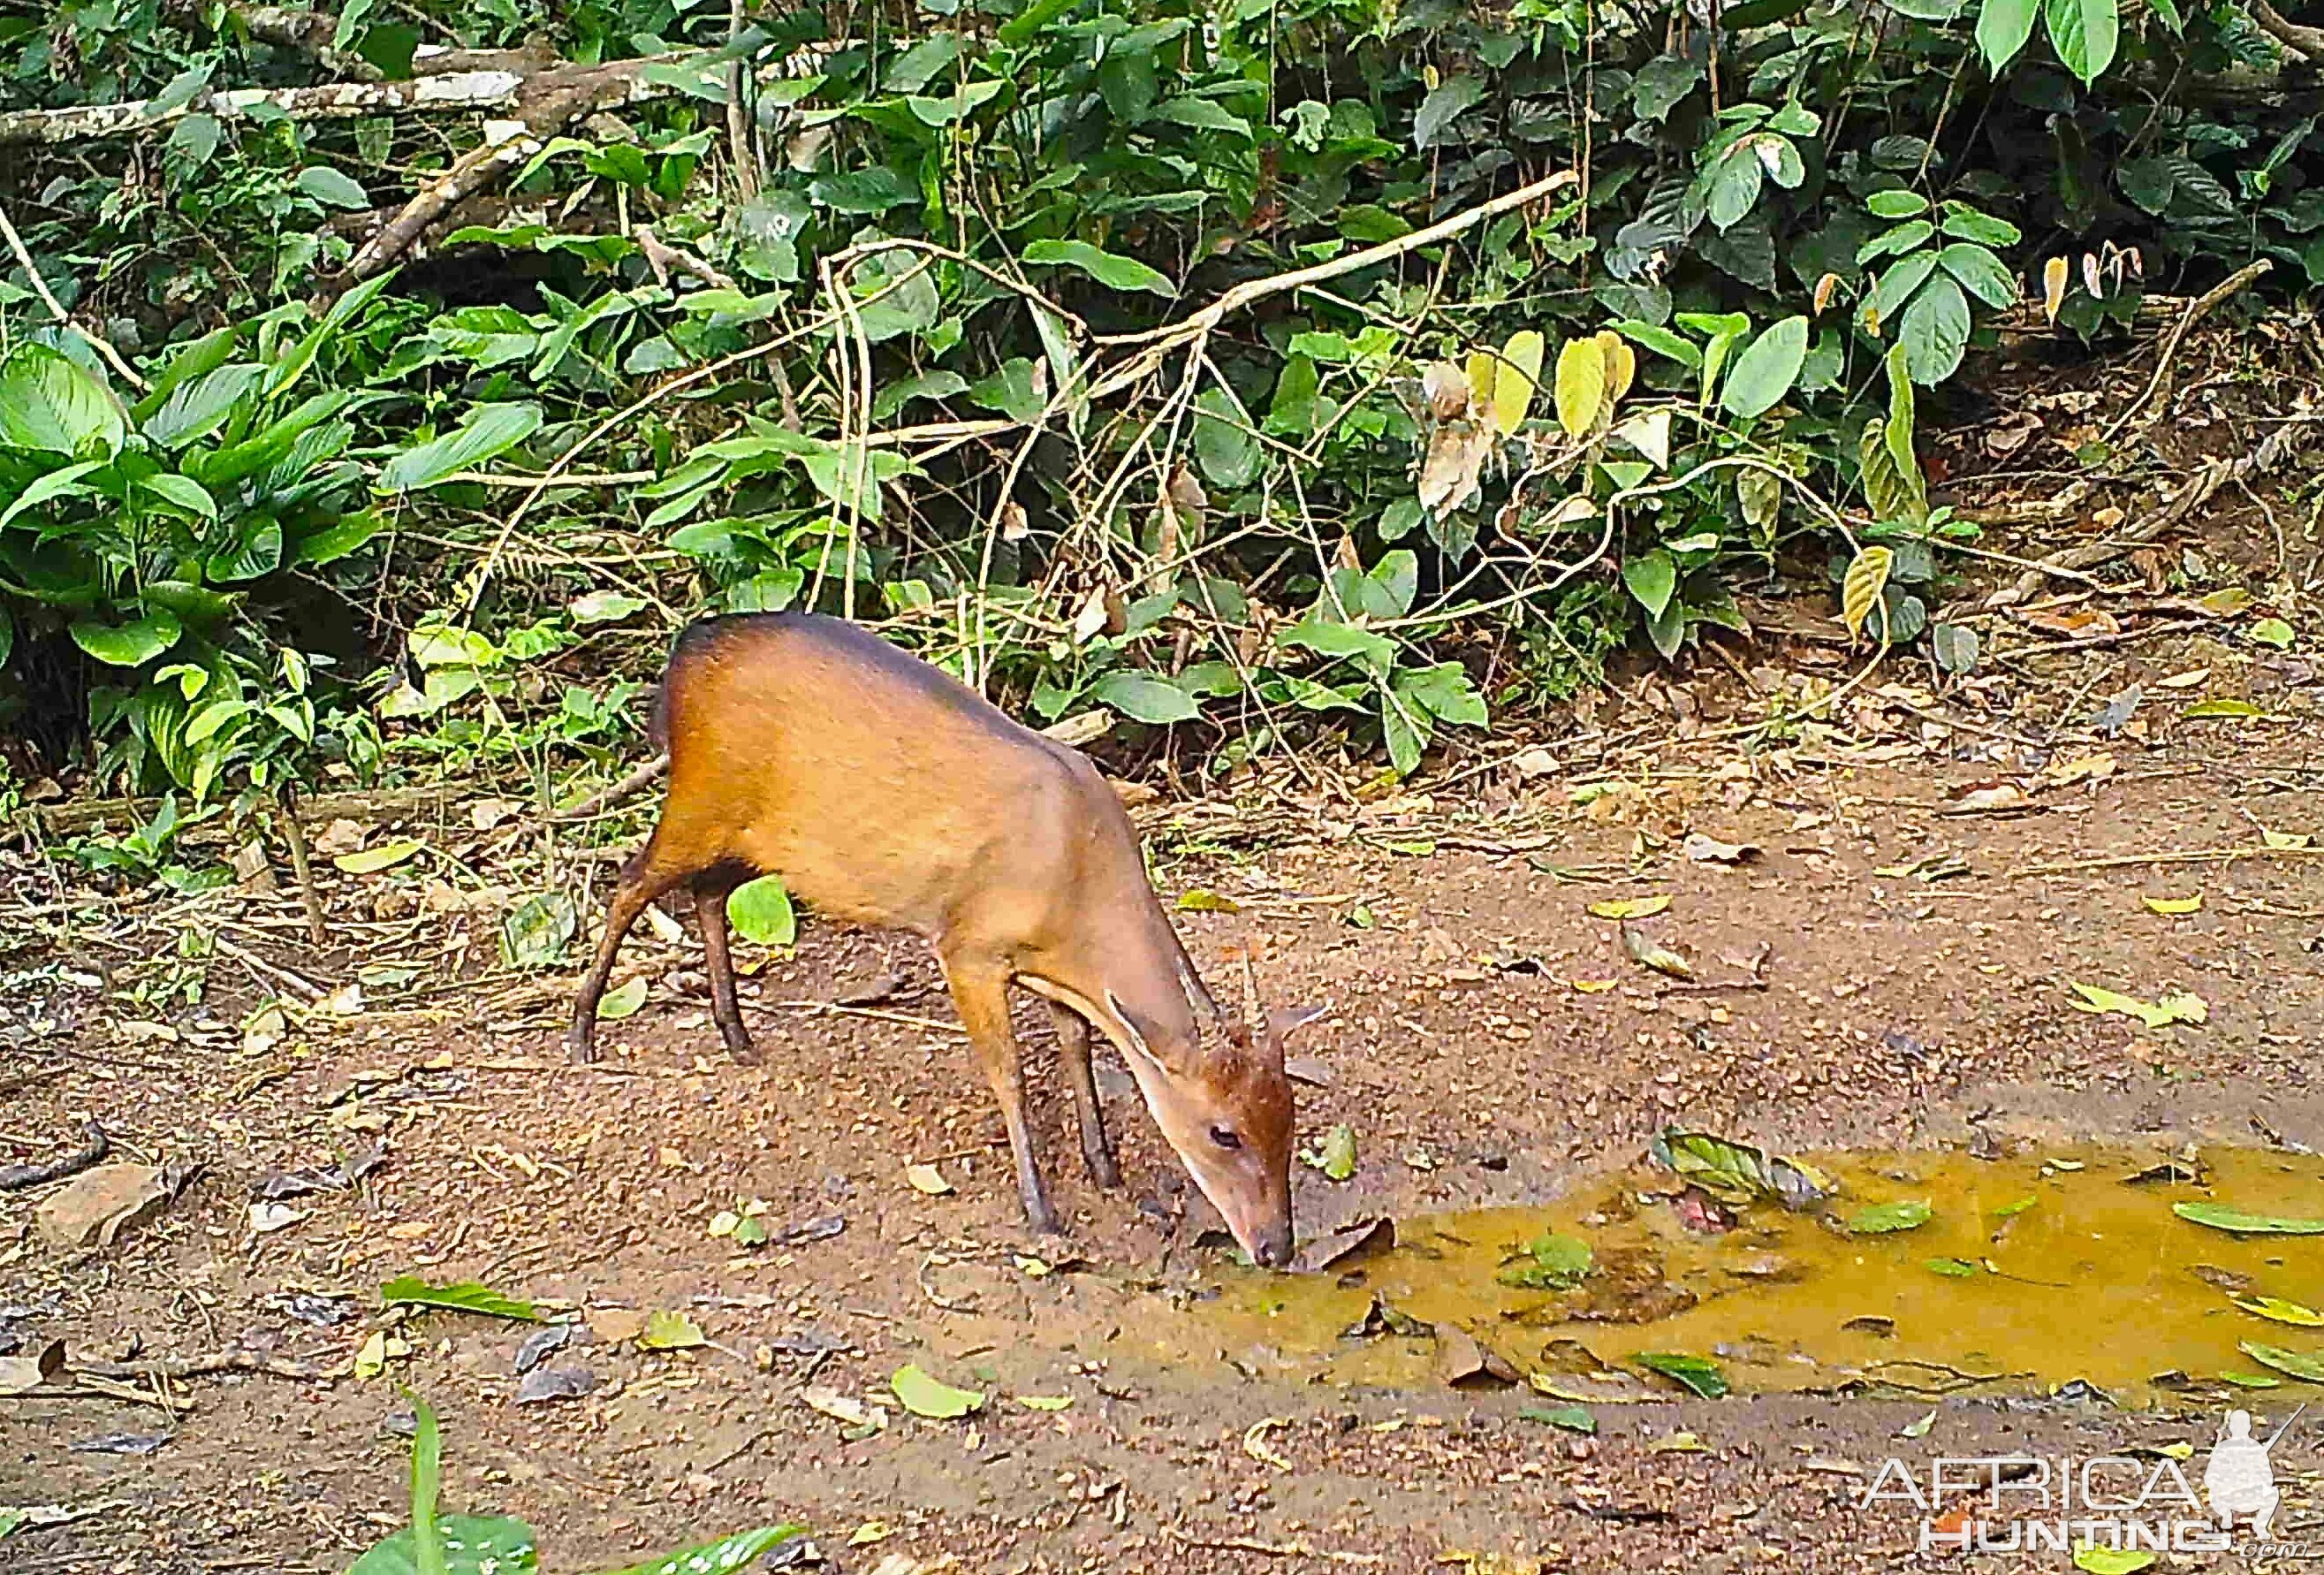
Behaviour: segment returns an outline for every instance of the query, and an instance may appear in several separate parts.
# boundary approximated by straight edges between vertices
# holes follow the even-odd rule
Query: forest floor
[[[0,1193],[0,1361],[64,1342],[66,1370],[0,1394],[0,1505],[67,1506],[0,1535],[9,1571],[338,1571],[403,1520],[410,1389],[443,1417],[446,1507],[527,1519],[551,1572],[597,1569],[752,1524],[795,1520],[841,1570],[1861,1570],[1960,1565],[1958,1553],[1916,1552],[1923,1517],[1882,1464],[1997,1455],[2203,1461],[2232,1403],[2273,1433],[2324,1368],[2295,1306],[2324,1302],[2315,1238],[2207,1230],[2172,1202],[2324,1218],[2324,690],[2310,594],[2300,645],[2272,651],[2157,583],[2072,586],[2055,607],[2105,607],[2115,635],[2015,622],[1982,675],[1947,686],[1900,661],[1819,718],[1785,705],[1860,664],[1811,627],[1768,635],[1688,680],[1637,678],[1560,734],[1374,792],[1362,767],[1139,808],[1163,897],[1204,972],[1232,1000],[1246,960],[1269,1004],[1329,1003],[1293,1045],[1303,1146],[1353,1163],[1294,1167],[1302,1242],[1376,1218],[1395,1224],[1314,1274],[1268,1276],[1238,1264],[1109,1055],[1101,1072],[1126,1185],[1102,1192],[1082,1172],[1039,1018],[1023,1017],[1063,1243],[1027,1233],[993,1107],[918,944],[807,922],[794,956],[751,952],[745,1006],[763,1059],[733,1065],[709,1024],[690,920],[639,927],[616,976],[645,982],[635,1014],[603,1025],[598,1066],[568,1067],[558,1042],[572,972],[513,972],[500,959],[500,917],[523,892],[574,887],[586,942],[611,863],[558,850],[510,802],[438,796],[316,826],[330,944],[312,947],[289,869],[193,895],[71,884],[52,861],[0,852],[14,903],[0,949],[0,1161],[56,1159],[101,1120],[118,1162],[200,1168],[168,1204],[102,1246],[59,1246],[34,1221],[57,1185]],[[1822,1165],[1846,1191],[1809,1213],[1705,1205],[1645,1153],[1665,1127],[1730,1136]],[[570,1331],[542,1364],[587,1393],[519,1401],[524,1321],[382,1303],[399,1275],[484,1283]],[[2324,1428],[2302,1421],[2275,1450],[2280,1534],[2324,1552]],[[1553,1228],[1594,1241],[1598,1271],[1577,1293],[1508,1288],[1494,1275]],[[966,1417],[920,1416],[890,1386],[907,1363],[984,1397]],[[2228,533],[2294,583],[2282,530],[2225,514],[2197,548],[2229,560]],[[1637,1358],[1654,1350],[1705,1357],[1731,1394],[1702,1399]],[[1930,1199],[1927,1224],[1876,1235],[1858,1209]],[[422,849],[367,874],[327,858],[404,839]],[[773,1239],[741,1246],[721,1213],[760,1220]],[[1975,1498],[1973,1511],[2006,1525],[2031,1506]],[[597,829],[634,836],[650,801]],[[1724,863],[1690,835],[1753,850]]]

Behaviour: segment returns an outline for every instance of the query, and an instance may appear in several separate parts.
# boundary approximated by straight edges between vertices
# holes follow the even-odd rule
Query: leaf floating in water
[[[1964,1278],[1973,1277],[1980,1272],[1979,1265],[1975,1262],[1956,1257],[1938,1257],[1926,1260],[1924,1266],[1933,1273],[1949,1277]]]
[[[2324,1385],[2324,1353],[2301,1352],[2252,1341],[2241,1341],[2237,1348],[2264,1366],[2301,1382]]]
[[[2035,1195],[2029,1195],[1997,1209],[1994,1212],[1996,1218],[2004,1219],[2012,1218],[2037,1206],[2039,1200]]]
[[[2183,1201],[2173,1205],[2173,1214],[2190,1222],[2234,1234],[2310,1236],[2324,1235],[2324,1220],[2252,1214],[2223,1205],[2200,1201]]]
[[[1720,1201],[1739,1207],[1761,1200],[1774,1200],[1791,1211],[1802,1211],[1832,1196],[1837,1190],[1832,1179],[1803,1163],[1711,1135],[1667,1128],[1655,1139],[1650,1151],[1656,1161]]]
[[[1527,1245],[1528,1259],[1499,1271],[1495,1277],[1499,1283],[1524,1289],[1570,1290],[1582,1283],[1592,1266],[1593,1254],[1588,1243],[1577,1237],[1550,1232],[1537,1237]]]
[[[1675,1381],[1702,1399],[1718,1399],[1728,1394],[1729,1385],[1719,1364],[1711,1358],[1681,1352],[1638,1352],[1633,1359],[1637,1366]]]
[[[899,1367],[891,1379],[891,1386],[898,1400],[911,1413],[928,1419],[947,1420],[964,1416],[981,1409],[986,1402],[982,1392],[956,1388],[933,1377],[914,1363]]]
[[[2238,1308],[2268,1320],[2290,1326],[2310,1328],[2324,1327],[2324,1315],[2300,1304],[2271,1297],[2256,1296],[2252,1297],[2234,1296],[2229,1299]]]
[[[1868,1207],[1856,1212],[1847,1220],[1847,1228],[1853,1235],[1881,1235],[1912,1230],[1929,1222],[1934,1213],[1930,1204],[1921,1200],[1899,1200]]]

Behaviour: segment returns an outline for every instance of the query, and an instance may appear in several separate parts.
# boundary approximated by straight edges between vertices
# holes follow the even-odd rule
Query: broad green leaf
[[[1873,192],[1867,199],[1867,206],[1875,216],[1890,220],[1907,219],[1922,214],[1929,206],[1928,199],[1917,192],[1898,189]]]
[[[2061,61],[2087,85],[2094,81],[2113,62],[2118,43],[2118,0],[2046,0],[2045,19],[2053,48]]]
[[[114,667],[135,667],[171,648],[182,633],[182,625],[176,615],[157,609],[126,625],[109,625],[92,620],[77,621],[70,628],[74,642],[91,656]]]
[[[1946,236],[1989,246],[2015,246],[2022,239],[2022,233],[2017,226],[1987,214],[1964,203],[1948,200],[1941,229]]]
[[[387,1306],[407,1305],[465,1311],[521,1321],[538,1321],[540,1314],[531,1302],[511,1298],[474,1281],[436,1285],[418,1276],[406,1274],[386,1283],[382,1288],[383,1303]]]
[[[80,457],[85,449],[108,455],[118,451],[125,440],[126,422],[121,407],[100,381],[65,355],[42,344],[22,342],[0,362],[0,446]]]
[[[1721,406],[1739,419],[1751,420],[1766,412],[1789,394],[1806,358],[1810,326],[1806,316],[1794,316],[1781,320],[1765,330],[1735,360],[1721,392]]]
[[[915,1363],[898,1368],[891,1380],[891,1387],[898,1400],[914,1414],[931,1419],[946,1420],[966,1416],[982,1408],[986,1397],[982,1392],[957,1388],[934,1378]]]
[[[844,214],[873,215],[918,199],[919,193],[917,186],[886,165],[876,166],[818,177],[809,183],[808,195],[816,202]]]
[[[413,838],[399,838],[371,848],[336,856],[332,860],[336,867],[348,874],[364,875],[380,872],[407,861],[424,848],[426,843]]]
[[[1474,75],[1463,74],[1448,79],[1428,93],[1414,116],[1413,134],[1416,150],[1423,152],[1445,141],[1447,133],[1460,116],[1482,99],[1486,91],[1484,83]]]
[[[138,484],[141,488],[161,497],[186,512],[205,519],[217,518],[217,505],[208,490],[189,477],[167,471],[144,477]]]
[[[1979,639],[1975,630],[1964,625],[1940,623],[1932,629],[1930,641],[1931,653],[1941,670],[1949,675],[1959,676],[1975,670],[1979,653]]]
[[[1729,1385],[1719,1364],[1714,1359],[1681,1352],[1638,1352],[1632,1359],[1638,1366],[1675,1381],[1703,1399],[1718,1399],[1728,1393]]]
[[[2324,1352],[2302,1352],[2255,1342],[2239,1341],[2239,1349],[2264,1366],[2298,1380],[2312,1384],[2324,1384]]]
[[[1039,240],[1027,246],[1021,258],[1027,264],[1036,265],[1063,265],[1074,267],[1113,289],[1144,291],[1167,297],[1176,293],[1170,278],[1135,258],[1107,252],[1080,240]]]
[[[417,1549],[414,1528],[407,1527],[366,1551],[347,1570],[347,1575],[538,1575],[538,1555],[534,1533],[524,1522],[512,1518],[451,1515],[434,1523],[440,1554],[434,1564],[422,1563]]]
[[[270,515],[250,515],[244,518],[230,547],[210,555],[204,564],[208,579],[222,584],[254,579],[272,572],[281,562],[283,547],[280,523]]]
[[[1982,0],[1975,34],[1990,72],[1997,75],[2025,47],[2040,8],[2040,0]]]
[[[83,477],[105,466],[106,460],[90,459],[77,462],[46,473],[34,479],[0,512],[0,527],[5,527],[20,514],[56,498],[88,493],[93,489],[79,485]]]
[[[148,440],[164,449],[174,449],[209,434],[226,420],[236,403],[260,384],[266,368],[253,362],[220,366],[208,374],[180,383],[140,426]]]
[[[1670,1128],[1655,1135],[1650,1150],[1655,1159],[1691,1184],[1722,1202],[1740,1207],[1764,1200],[1775,1201],[1794,1213],[1812,1207],[1832,1195],[1837,1186],[1831,1178],[1806,1163],[1711,1135]]]
[[[800,1534],[804,1527],[784,1524],[740,1533],[632,1564],[604,1575],[739,1575],[749,1569],[770,1549]]]
[[[1967,291],[1990,308],[2000,310],[2012,305],[2017,297],[2016,279],[1997,255],[1985,246],[1969,242],[1958,242],[1946,246],[1939,255],[1941,266]]]
[[[1932,387],[1949,378],[1960,364],[1973,326],[1968,301],[1960,283],[1947,273],[1933,276],[1905,307],[1896,334],[1907,355],[1913,382]]]
[[[363,210],[372,208],[372,200],[359,183],[337,169],[323,165],[311,165],[300,170],[295,183],[300,191],[327,206],[349,210]]]
[[[1553,1406],[1522,1406],[1517,1413],[1520,1419],[1544,1423],[1563,1431],[1589,1436],[1597,1433],[1598,1426],[1595,1415],[1585,1406],[1576,1403]]]
[[[1139,672],[1117,669],[1103,675],[1091,689],[1091,698],[1138,721],[1153,725],[1163,725],[1195,719],[1200,714],[1200,706],[1185,690],[1164,680]]]
[[[1899,1200],[1866,1207],[1850,1215],[1846,1222],[1848,1230],[1854,1235],[1889,1234],[1911,1230],[1927,1223],[1933,1216],[1929,1202],[1919,1200]]]
[[[2173,1213],[2185,1220],[2216,1229],[2239,1235],[2324,1236],[2324,1219],[2305,1218],[2256,1214],[2207,1201],[2184,1201],[2173,1204]]]
[[[540,429],[543,420],[540,406],[528,403],[495,403],[477,406],[459,429],[396,455],[383,469],[378,485],[382,491],[411,491],[437,485],[456,473],[468,470],[515,447]]]
[[[796,914],[786,886],[779,876],[766,874],[743,884],[731,892],[726,902],[727,918],[734,931],[748,941],[765,946],[788,946],[795,943],[797,933]]]
[[[1938,1257],[1925,1260],[1924,1266],[1932,1272],[1946,1277],[1961,1278],[1973,1277],[1980,1272],[1979,1265],[1973,1261],[1952,1257]]]
[[[2075,1567],[2089,1575],[2135,1575],[2156,1562],[2158,1555],[2152,1551],[2135,1548],[2113,1548],[2093,1543],[2080,1543],[2075,1549],[2072,1561]]]
[[[1627,588],[1650,616],[1659,616],[1670,603],[1676,587],[1677,572],[1675,561],[1667,551],[1656,549],[1628,561],[1623,567],[1622,577]]]
[[[1196,460],[1207,483],[1225,489],[1247,486],[1257,479],[1264,467],[1264,453],[1246,418],[1224,391],[1214,387],[1207,389],[1194,401],[1194,448]]]

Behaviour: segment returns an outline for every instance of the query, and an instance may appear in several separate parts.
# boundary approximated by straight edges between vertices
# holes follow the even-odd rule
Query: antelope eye
[[[1231,1129],[1222,1126],[1213,1126],[1210,1133],[1211,1138],[1220,1148],[1231,1151],[1240,1149],[1242,1145],[1240,1137]]]

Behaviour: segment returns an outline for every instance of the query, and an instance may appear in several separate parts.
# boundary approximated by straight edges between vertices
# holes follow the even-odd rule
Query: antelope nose
[[[1278,1234],[1272,1234],[1258,1245],[1253,1254],[1254,1261],[1260,1266],[1271,1269],[1281,1268],[1286,1265],[1293,1256],[1294,1246],[1291,1233],[1287,1228]]]

